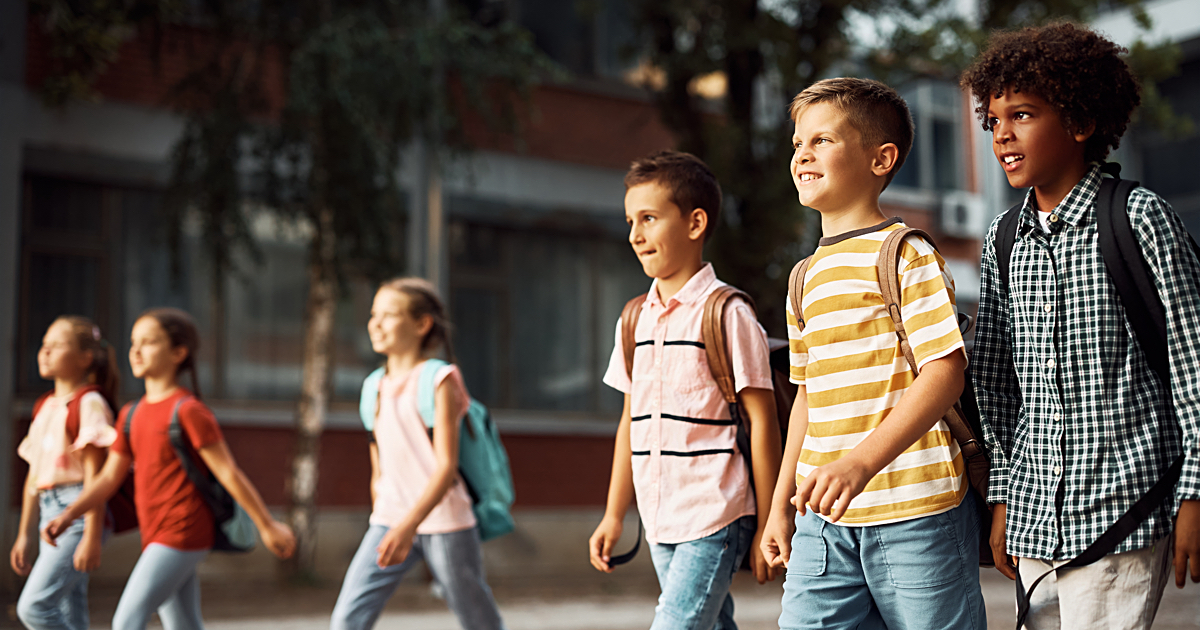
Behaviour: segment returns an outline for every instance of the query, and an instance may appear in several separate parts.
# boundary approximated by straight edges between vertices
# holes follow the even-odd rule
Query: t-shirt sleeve
[[[910,236],[905,239],[898,265],[901,288],[901,315],[919,371],[930,361],[945,357],[965,347],[958,325],[953,280],[945,266],[945,262],[932,246],[918,236]]]
[[[198,451],[203,448],[223,441],[223,435],[215,417],[209,408],[201,402],[194,398],[182,404],[179,410],[179,421],[188,439],[194,448]]]
[[[735,390],[740,393],[746,387],[773,390],[769,353],[769,345],[766,333],[756,318],[753,310],[744,301],[738,300],[729,305],[724,312],[724,325],[727,339],[730,344]]]
[[[622,321],[618,317],[615,333],[615,341],[608,367],[603,379],[604,383],[625,394],[632,393],[632,384],[625,363],[622,339]]]
[[[128,421],[130,408],[132,403],[127,403],[120,411],[118,415],[118,419],[114,428],[116,433],[115,440],[111,446],[111,450],[129,458],[133,458],[128,440],[126,438],[125,425]]]
[[[435,393],[444,381],[457,392],[460,408],[455,411],[455,417],[462,418],[468,411],[470,404],[469,394],[466,388],[459,368],[455,365],[447,365],[439,370],[435,375],[434,380],[434,387]]]
[[[789,290],[785,304],[785,311],[789,348],[789,376],[791,382],[800,385],[804,385],[806,380],[806,367],[809,360],[806,345],[802,339],[797,317],[792,308],[792,296]]]
[[[71,448],[77,450],[89,445],[101,448],[107,448],[113,445],[117,437],[117,433],[113,426],[113,414],[103,396],[97,392],[93,391],[84,395],[80,401],[80,427],[78,436]]]

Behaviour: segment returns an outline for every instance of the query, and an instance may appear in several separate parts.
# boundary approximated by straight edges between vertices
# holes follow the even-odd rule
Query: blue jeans
[[[112,624],[113,630],[140,630],[145,628],[151,616],[156,610],[165,630],[202,630],[203,624],[200,609],[200,591],[196,568],[210,550],[182,551],[157,543],[153,543],[144,549],[129,578],[117,606]]]
[[[948,512],[885,525],[850,527],[831,524],[811,512],[797,518],[782,600],[781,630],[884,628],[895,630],[967,629],[986,630],[985,612],[980,588],[978,563],[979,525],[973,496],[969,493],[960,505]]]
[[[484,575],[478,530],[474,528],[443,534],[418,534],[414,540],[412,549],[402,563],[385,568],[379,568],[377,548],[389,528],[382,525],[370,525],[348,569],[331,618],[331,630],[360,630],[372,628],[402,577],[420,560],[424,559],[437,582],[444,588],[447,603],[464,630],[503,630],[504,626]]]
[[[17,609],[18,618],[29,630],[43,630],[58,629],[81,630],[88,628],[87,573],[77,571],[74,567],[74,554],[83,534],[85,518],[78,518],[57,538],[57,547],[40,540],[38,556],[18,600]],[[40,519],[39,530],[60,513],[76,499],[82,490],[82,484],[72,484],[40,491],[39,496]]]
[[[745,516],[706,538],[676,544],[653,544],[649,546],[662,591],[656,608],[651,630],[737,630],[733,617],[734,605],[729,590],[731,582],[751,544],[755,531],[756,521],[754,516]]]

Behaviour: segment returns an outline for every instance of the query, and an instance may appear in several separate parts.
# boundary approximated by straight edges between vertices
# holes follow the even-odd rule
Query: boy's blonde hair
[[[897,160],[885,178],[884,190],[903,165],[914,141],[914,123],[906,102],[894,89],[878,81],[858,78],[842,77],[818,81],[799,93],[792,102],[790,109],[791,119],[795,122],[808,106],[820,103],[831,103],[843,113],[850,125],[860,133],[863,147],[872,148],[891,143],[898,148]]]

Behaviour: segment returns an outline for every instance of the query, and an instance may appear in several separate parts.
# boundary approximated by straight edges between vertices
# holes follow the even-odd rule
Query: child
[[[993,150],[1013,187],[1030,187],[1020,208],[1006,287],[999,277],[995,241],[999,221],[993,223],[983,247],[978,329],[974,349],[974,381],[992,466],[988,501],[994,506],[991,543],[1001,573],[1016,578],[1010,555],[1025,586],[1083,551],[1158,480],[1181,453],[1187,454],[1174,499],[1155,507],[1135,531],[1095,564],[1051,574],[1035,592],[1027,623],[1028,628],[1091,627],[1149,628],[1174,563],[1176,585],[1182,588],[1190,561],[1193,581],[1200,580],[1200,382],[1200,348],[1194,331],[1200,319],[1200,270],[1181,221],[1160,196],[1137,187],[1128,199],[1128,218],[1150,269],[1166,312],[1171,389],[1165,390],[1133,338],[1099,250],[1095,200],[1101,183],[1100,162],[1116,147],[1141,96],[1117,45],[1088,30],[1067,23],[998,34],[961,80],[978,101],[977,113],[993,137]]]
[[[957,322],[952,280],[932,244],[915,235],[903,238],[897,270],[902,296],[900,308],[917,365],[910,366],[883,301],[876,264],[884,238],[903,224],[883,217],[878,198],[904,161],[913,142],[913,123],[905,102],[894,90],[876,81],[839,77],[815,83],[795,97],[790,110],[795,126],[791,171],[800,202],[821,212],[823,234],[803,282],[802,313],[793,313],[789,296],[787,314],[792,361],[791,378],[800,385],[791,415],[783,469],[778,482],[762,547],[774,566],[787,566],[780,624],[782,629],[867,627],[984,629],[986,625],[978,571],[978,522],[964,473],[962,455],[942,417],[962,393],[966,360]],[[798,509],[793,538],[789,502]],[[797,315],[807,324],[800,335]]]
[[[381,384],[371,449],[373,510],[367,532],[348,569],[332,617],[332,630],[372,628],[403,575],[423,557],[436,580],[444,587],[447,603],[465,630],[497,630],[505,628],[484,576],[479,536],[470,495],[458,472],[459,430],[470,401],[457,366],[443,366],[434,376],[434,424],[431,436],[419,412],[418,381],[426,360],[442,349],[452,363],[448,318],[432,284],[418,278],[400,278],[382,284],[374,297],[368,329],[373,350],[387,357],[386,372]]]
[[[634,162],[626,177],[625,218],[630,227],[630,242],[652,284],[636,326],[637,347],[631,380],[626,369],[620,321],[605,383],[625,393],[624,409],[617,434],[606,514],[589,541],[590,561],[599,571],[612,572],[611,552],[622,532],[622,521],[635,494],[662,591],[651,629],[735,629],[729,584],[747,552],[756,577],[761,584],[776,576],[757,549],[764,521],[754,516],[767,512],[780,454],[766,336],[750,306],[739,300],[725,310],[724,324],[730,344],[735,386],[749,422],[753,469],[749,470],[736,444],[736,426],[707,364],[701,328],[706,298],[722,284],[702,257],[703,245],[718,225],[722,191],[706,164],[689,154],[665,150]]]
[[[83,629],[88,626],[87,573],[99,567],[105,517],[103,505],[87,512],[84,519],[71,522],[56,547],[44,543],[39,546],[36,563],[32,563],[38,541],[38,527],[53,519],[84,490],[92,485],[103,464],[108,448],[115,439],[112,406],[118,387],[118,375],[114,348],[102,339],[100,331],[90,319],[77,316],[61,316],[47,329],[38,357],[39,375],[54,382],[54,390],[38,400],[28,435],[18,447],[18,454],[29,463],[18,533],[11,554],[11,566],[20,576],[29,576],[17,604],[18,619],[30,630],[57,628]]]
[[[134,376],[144,381],[145,393],[131,418],[128,405],[122,410],[112,451],[96,481],[43,530],[43,538],[52,545],[76,516],[102,505],[117,489],[133,463],[137,466],[134,482],[139,526],[143,549],[119,601],[112,624],[115,629],[134,630],[145,628],[151,614],[157,610],[164,627],[174,630],[203,628],[197,567],[213,544],[214,523],[210,508],[189,480],[170,443],[167,430],[175,409],[186,440],[199,456],[194,458],[203,473],[205,466],[254,520],[265,546],[279,557],[290,557],[296,543],[289,527],[272,519],[256,489],[237,466],[210,410],[198,400],[199,390],[194,361],[200,338],[190,315],[177,309],[161,308],[145,312],[134,322],[129,359]],[[189,392],[179,385],[179,372],[191,371],[193,391]],[[124,427],[131,422],[128,440]]]

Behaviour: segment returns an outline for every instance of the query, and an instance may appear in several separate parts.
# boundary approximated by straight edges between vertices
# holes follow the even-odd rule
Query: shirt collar
[[[1100,165],[1093,165],[1084,176],[1052,211],[1053,215],[1057,216],[1058,221],[1075,227],[1094,219],[1094,203],[1101,181]],[[1019,235],[1024,235],[1034,230],[1041,230],[1040,222],[1035,214],[1038,210],[1035,203],[1034,192],[1031,187],[1027,192],[1021,211],[1022,215],[1018,230]],[[1051,232],[1056,231],[1053,223],[1051,223]]]
[[[669,301],[687,304],[691,304],[707,297],[710,288],[717,280],[711,263],[705,263],[703,267],[690,278],[685,284]],[[647,303],[660,307],[665,307],[657,289],[658,281],[657,277],[652,283],[647,299]]]

